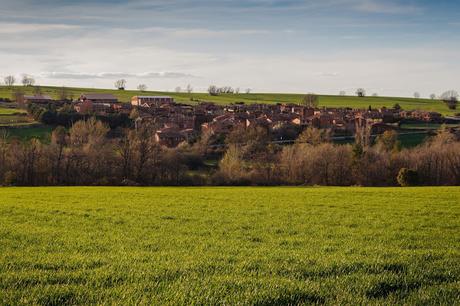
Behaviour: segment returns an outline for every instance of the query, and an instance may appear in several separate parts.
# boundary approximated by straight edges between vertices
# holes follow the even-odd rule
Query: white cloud
[[[147,79],[166,78],[174,79],[183,78],[196,78],[196,76],[187,73],[175,72],[152,72],[134,73],[112,72],[91,73],[71,72],[45,72],[38,75],[42,78],[55,79],[80,79],[84,80],[99,79],[126,78],[143,78]]]
[[[0,34],[15,34],[27,32],[32,32],[55,31],[66,31],[79,29],[83,27],[78,25],[58,24],[49,24],[27,23],[14,23],[0,22]]]

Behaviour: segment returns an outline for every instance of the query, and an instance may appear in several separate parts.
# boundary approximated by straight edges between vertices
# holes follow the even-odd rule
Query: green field
[[[130,304],[227,305],[246,304],[263,305],[328,304],[368,305],[387,304],[452,305],[460,302],[460,188],[189,188],[12,188],[0,189],[0,305],[33,304],[57,305],[68,304]]]
[[[459,128],[460,126],[459,124],[443,124],[425,123],[405,123],[400,126],[400,128],[404,129],[421,130],[437,130],[443,127],[455,128]]]
[[[33,123],[33,119],[29,118],[28,116],[22,115],[0,115],[0,126],[12,126],[27,125]]]
[[[111,93],[118,97],[119,101],[129,102],[132,96],[139,95],[168,95],[174,97],[176,101],[190,104],[197,103],[196,101],[191,101],[191,97],[196,100],[214,102],[220,104],[228,104],[237,102],[254,103],[300,103],[304,94],[259,93],[247,94],[226,94],[218,96],[211,96],[206,93],[194,93],[190,94],[186,93],[164,92],[150,91],[142,92],[134,90],[128,90],[122,91],[118,90],[106,89],[74,88],[68,88],[74,99],[79,97],[83,93],[95,92],[96,93]],[[456,112],[449,110],[444,103],[438,100],[389,97],[371,97],[359,98],[355,96],[344,96],[324,95],[320,97],[320,106],[335,107],[348,107],[366,109],[370,106],[377,108],[384,106],[391,107],[398,102],[403,109],[412,110],[417,109],[435,111],[445,114],[452,114]],[[41,89],[43,94],[49,95],[58,99],[60,87],[48,87],[43,86]],[[13,89],[4,86],[0,88],[0,97],[7,98],[11,98]],[[26,88],[20,87],[28,94],[33,94],[33,87]]]
[[[38,139],[42,142],[46,143],[50,142],[51,138],[51,134],[54,128],[53,126],[41,125],[42,124],[38,124],[29,126],[10,128],[2,128],[0,125],[0,131],[6,131],[8,138],[11,139],[15,138],[21,140],[25,140]]]
[[[15,115],[23,113],[26,113],[26,111],[21,109],[12,108],[8,108],[2,107],[0,105],[0,115]]]

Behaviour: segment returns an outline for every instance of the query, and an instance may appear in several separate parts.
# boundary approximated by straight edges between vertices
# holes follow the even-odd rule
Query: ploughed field
[[[460,188],[157,188],[76,188],[5,188],[0,190],[0,304],[183,304],[256,304],[260,305],[297,304],[457,304],[460,300]]]

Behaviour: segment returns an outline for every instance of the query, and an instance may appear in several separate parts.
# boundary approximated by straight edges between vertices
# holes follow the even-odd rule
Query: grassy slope
[[[256,93],[252,94],[224,95],[213,97],[205,93],[195,93],[191,94],[183,93],[161,92],[152,92],[150,91],[142,93],[138,91],[132,91],[130,90],[122,91],[107,89],[69,88],[68,89],[76,99],[82,93],[94,92],[105,93],[111,93],[117,96],[119,100],[125,102],[130,101],[131,97],[137,95],[168,95],[174,97],[178,102],[191,103],[190,98],[215,102],[221,104],[228,104],[236,102],[257,103],[299,103],[304,95],[300,94],[282,94],[272,93],[262,94]],[[446,114],[453,114],[442,102],[436,100],[405,98],[375,97],[369,97],[361,98],[349,96],[320,96],[320,106],[339,107],[366,108],[370,105],[373,107],[392,107],[395,103],[399,103],[404,109],[412,110],[417,109],[437,111]],[[59,87],[42,87],[42,92],[51,96],[57,99]],[[11,98],[12,94],[12,89],[5,87],[0,87],[0,97]],[[34,88],[26,88],[27,94],[32,94]]]
[[[39,124],[32,126],[25,126],[22,128],[15,128],[7,129],[7,134],[10,139],[15,138],[20,140],[24,140],[39,139],[43,143],[49,143],[51,140],[51,134],[54,129],[54,126],[40,125]]]
[[[36,188],[0,189],[0,304],[62,304],[67,303],[132,304],[136,303],[155,304],[252,304],[267,305],[309,303],[350,304],[456,304],[460,298],[460,188],[366,189],[362,188]]]

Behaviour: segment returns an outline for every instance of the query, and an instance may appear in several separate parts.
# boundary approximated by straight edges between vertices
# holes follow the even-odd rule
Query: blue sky
[[[311,92],[335,94],[343,90],[351,94],[358,87],[365,87],[370,94],[410,96],[417,90],[425,96],[460,87],[460,2],[451,0],[428,1],[424,0],[245,0],[157,0],[151,1],[87,0],[81,1],[59,0],[0,0],[0,76],[12,74],[19,76],[24,73],[33,75],[39,84],[98,87],[112,87],[116,78],[126,78],[130,89],[144,82],[150,89],[169,90],[190,84],[198,91],[203,91],[211,84],[248,88],[261,92]]]

